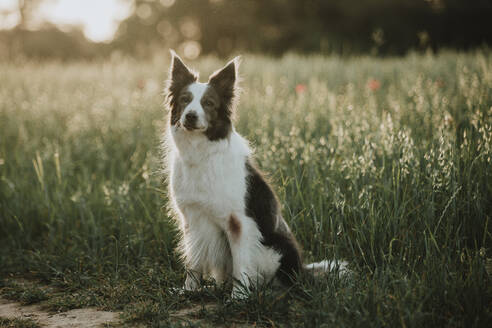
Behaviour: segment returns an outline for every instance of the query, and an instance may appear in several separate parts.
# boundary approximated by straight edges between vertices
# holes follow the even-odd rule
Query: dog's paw
[[[196,291],[200,289],[201,285],[201,275],[196,273],[188,272],[185,281],[183,288],[186,291]]]
[[[169,293],[173,295],[177,295],[179,296],[183,295],[187,292],[184,287],[172,287],[174,288],[169,288]]]
[[[234,286],[231,295],[231,299],[238,300],[243,300],[248,298],[249,296],[249,291],[247,290],[242,286]]]
[[[180,296],[192,293],[200,290],[201,288],[198,286],[192,286],[192,288],[190,288],[190,286],[183,285],[182,287],[178,287],[170,288],[169,290],[171,294]]]

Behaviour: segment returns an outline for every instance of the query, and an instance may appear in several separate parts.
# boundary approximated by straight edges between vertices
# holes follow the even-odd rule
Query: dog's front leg
[[[199,271],[189,269],[186,273],[186,277],[184,285],[184,290],[187,291],[195,291],[199,289],[201,280],[202,280],[202,273]]]
[[[240,216],[232,214],[229,218],[227,224],[227,234],[231,250],[233,266],[233,275],[234,281],[232,293],[232,298],[244,298],[248,296],[250,285],[258,280],[258,269],[255,263],[257,262],[255,258],[258,254],[261,243],[261,234],[255,222],[251,219],[245,216]]]
[[[181,246],[184,254],[186,274],[186,277],[183,289],[186,291],[195,291],[199,289],[200,285],[203,275],[203,256],[200,252],[200,249],[192,241],[197,238],[189,233],[190,232],[185,232],[183,238],[183,242]]]

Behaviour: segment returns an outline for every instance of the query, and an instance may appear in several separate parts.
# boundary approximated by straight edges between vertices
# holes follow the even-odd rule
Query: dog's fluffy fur
[[[296,277],[303,269],[299,247],[280,211],[280,206],[272,189],[255,166],[248,142],[234,130],[232,119],[238,91],[237,84],[238,59],[231,61],[225,67],[211,75],[207,83],[198,83],[198,75],[189,69],[173,51],[170,75],[166,91],[167,105],[170,111],[169,124],[165,138],[170,205],[181,231],[181,241],[179,249],[182,254],[187,271],[184,289],[196,290],[203,275],[210,275],[220,284],[233,277],[233,297],[244,295],[242,287],[248,288],[251,283],[266,282],[274,278],[286,285],[291,285]],[[312,270],[328,270],[334,263],[321,262],[305,267]]]

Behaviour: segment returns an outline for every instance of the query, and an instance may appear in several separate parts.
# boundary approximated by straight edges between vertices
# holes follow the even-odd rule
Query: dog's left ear
[[[240,59],[239,55],[232,60],[221,69],[213,73],[209,78],[209,84],[213,86],[220,95],[225,98],[229,98],[229,100],[234,97],[234,92],[236,88],[238,74],[238,70]]]

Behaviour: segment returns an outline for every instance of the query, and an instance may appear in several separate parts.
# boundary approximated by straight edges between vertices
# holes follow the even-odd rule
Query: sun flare
[[[113,37],[118,27],[119,22],[129,16],[132,12],[133,3],[129,1],[107,0],[87,0],[83,1],[73,0],[54,0],[41,3],[31,23],[33,28],[47,22],[52,23],[63,29],[72,26],[79,26],[82,30],[87,38],[93,41],[98,42],[110,41]],[[13,27],[19,22],[20,16],[17,11],[17,1],[13,0],[5,0],[0,3],[0,11],[3,15],[0,28],[9,28]]]

